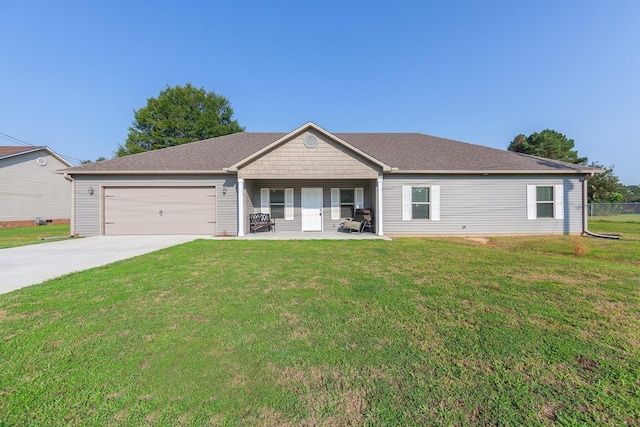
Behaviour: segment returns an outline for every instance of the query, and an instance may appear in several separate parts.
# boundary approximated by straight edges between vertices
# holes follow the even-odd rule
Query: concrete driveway
[[[209,236],[155,236],[104,236],[75,239],[24,246],[14,248],[0,249],[0,294],[42,282],[59,276],[100,266],[187,242],[200,238],[205,238]]]

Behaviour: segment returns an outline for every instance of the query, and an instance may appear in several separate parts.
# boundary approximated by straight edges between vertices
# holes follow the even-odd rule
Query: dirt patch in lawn
[[[488,244],[492,241],[488,238],[486,237],[466,237],[465,240],[466,240],[482,244]]]

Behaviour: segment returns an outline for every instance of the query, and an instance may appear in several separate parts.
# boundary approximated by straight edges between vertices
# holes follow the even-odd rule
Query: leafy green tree
[[[640,185],[628,185],[630,186],[626,186],[625,201],[626,202],[640,202]]]
[[[588,179],[588,201],[594,203],[609,203],[624,202],[627,191],[626,187],[620,183],[619,179],[614,173],[614,166],[606,167],[596,162],[592,162],[588,165],[594,168],[601,169],[603,172]]]
[[[88,159],[87,160],[83,160],[79,163],[82,165],[86,164],[93,163],[93,161]],[[97,162],[106,160],[106,158],[102,156],[100,156],[94,161]]]
[[[523,134],[517,135],[508,146],[508,150],[550,159],[572,163],[586,165],[589,160],[585,157],[579,157],[577,152],[574,148],[574,141],[554,130],[547,129],[540,132],[535,132],[527,137]],[[630,193],[614,173],[614,166],[606,167],[596,162],[592,162],[588,166],[604,171],[588,179],[588,202],[603,203],[623,202]]]
[[[551,159],[578,164],[585,164],[589,160],[585,157],[578,157],[578,153],[574,149],[574,140],[568,138],[563,134],[554,130],[547,129],[540,132],[535,132],[527,137],[522,134],[517,135],[509,145],[507,150],[536,156]]]
[[[189,84],[185,86],[166,87],[157,98],[148,98],[146,106],[134,112],[134,119],[125,144],[119,146],[115,154],[117,157],[173,146],[204,139],[240,132],[244,130],[233,117],[233,111],[228,100],[224,97],[211,92],[207,92],[204,88],[197,88]]]

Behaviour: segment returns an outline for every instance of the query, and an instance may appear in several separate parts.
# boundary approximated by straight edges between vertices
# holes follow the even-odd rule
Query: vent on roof
[[[38,165],[43,166],[45,166],[47,164],[47,160],[46,159],[42,157],[38,157],[36,160]]]

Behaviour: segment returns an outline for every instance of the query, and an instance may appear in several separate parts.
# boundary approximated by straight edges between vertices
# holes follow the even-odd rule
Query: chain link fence
[[[613,217],[618,217],[622,220],[626,219],[633,220],[640,219],[640,203],[589,203],[588,206],[589,217],[595,219],[613,219]]]

